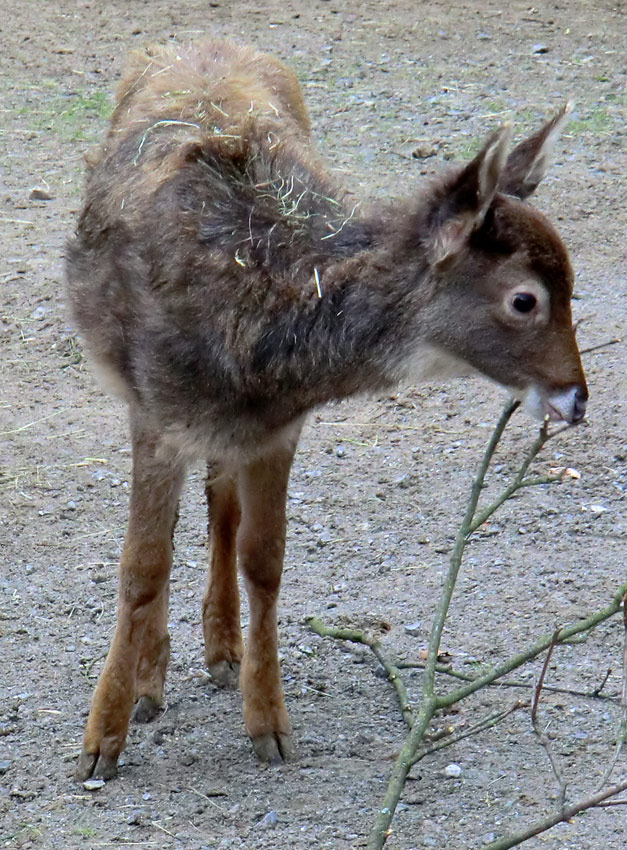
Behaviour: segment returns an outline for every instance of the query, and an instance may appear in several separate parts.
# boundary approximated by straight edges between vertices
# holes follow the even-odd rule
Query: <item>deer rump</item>
[[[290,759],[295,752],[282,693],[277,653],[276,610],[285,542],[285,499],[291,463],[305,414],[317,405],[435,373],[477,370],[523,399],[532,414],[573,422],[584,416],[587,391],[571,321],[572,271],[565,246],[548,220],[525,201],[543,177],[550,151],[568,113],[567,107],[507,156],[511,127],[498,129],[470,163],[443,176],[400,204],[376,205],[367,213],[334,183],[312,146],[309,118],[295,76],[276,59],[227,42],[206,41],[191,46],[154,48],[131,55],[104,145],[89,158],[85,201],[76,232],[67,249],[67,274],[72,311],[97,370],[129,404],[133,450],[133,478],[129,525],[121,561],[118,618],[114,639],[92,702],[78,775],[113,776],[134,708],[137,719],[149,720],[161,707],[169,649],[167,626],[168,586],[177,503],[188,459],[200,456],[208,462],[207,493],[210,517],[210,575],[202,609],[206,661],[217,684],[241,683],[246,729],[262,760]],[[245,578],[250,607],[250,627],[245,650],[239,622],[238,566]]]

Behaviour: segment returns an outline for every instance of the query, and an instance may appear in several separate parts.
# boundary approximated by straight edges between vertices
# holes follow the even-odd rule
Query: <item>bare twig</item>
[[[438,706],[442,708],[450,706],[514,670],[546,651],[551,644],[554,636],[548,635],[540,638],[534,645],[456,690],[438,699]],[[627,583],[620,587],[609,605],[581,621],[560,630],[555,642],[559,644],[571,641],[573,637],[589,632],[598,625],[616,614],[621,609],[623,596],[627,591]]]
[[[580,350],[581,355],[597,351],[615,344],[621,343],[622,339],[618,338],[614,338],[605,342]]]
[[[477,723],[462,732],[450,735],[445,738],[418,751],[414,758],[413,763],[414,764],[426,756],[440,750],[452,745],[462,740],[480,733],[494,727],[505,719],[515,711],[527,706],[529,704],[517,699],[509,708],[496,712],[492,713]]]
[[[581,812],[599,805],[609,798],[618,794],[627,789],[627,779],[619,783],[603,790],[590,797],[584,798],[541,821],[536,822],[524,830],[485,845],[484,850],[508,850],[512,847],[517,846],[531,838],[544,832],[562,822],[566,822]]]
[[[544,681],[553,652],[560,632],[559,628],[554,631],[535,690],[531,708],[531,717],[533,728],[541,744],[546,752],[559,787],[559,810],[563,811],[566,799],[567,781],[551,745],[546,731],[540,728],[537,715],[539,703]]]
[[[537,437],[519,469],[514,479],[493,502],[489,505],[477,516],[473,515],[473,520],[469,527],[469,535],[477,530],[500,507],[520,489],[526,487],[552,483],[560,480],[559,477],[549,477],[545,476],[531,479],[525,477],[530,465],[545,443],[572,427],[572,425],[565,425],[551,432],[548,431],[548,421],[545,421]]]
[[[469,534],[487,471],[499,441],[508,422],[519,405],[518,401],[510,401],[503,410],[489,441],[472,486],[471,493],[467,509],[455,542],[442,594],[432,626],[423,682],[420,710],[395,762],[381,808],[378,813],[369,839],[368,850],[380,850],[384,844],[409,771],[427,728],[439,706],[435,691],[435,682],[437,659],[443,630]]]
[[[395,688],[403,717],[408,727],[412,727],[414,715],[410,700],[399,669],[384,655],[380,642],[361,631],[328,627],[315,617],[310,617],[306,619],[307,625],[318,635],[362,644],[370,648],[386,672],[389,680]]]
[[[590,699],[595,699],[607,701],[618,701],[621,697],[611,694],[603,694],[602,691],[613,669],[609,667],[601,683],[592,690],[584,690],[544,684],[543,690],[553,693],[562,694]],[[476,681],[480,674],[474,673],[464,673],[447,664],[437,664],[436,672],[462,681],[471,682]],[[528,689],[533,685],[529,682],[499,679],[498,681],[487,683],[499,687]],[[422,661],[397,661],[396,665],[399,670],[408,669],[424,669],[426,663]]]
[[[593,692],[593,696],[600,697],[601,693],[605,686],[612,672],[612,668],[609,666],[600,684],[595,688]]]
[[[538,681],[534,690],[534,696],[531,709],[531,716],[533,721],[535,722],[540,698],[549,663],[556,645],[557,638],[560,632],[558,627],[553,634],[552,639],[545,658]]]
[[[597,806],[599,808],[606,808],[622,805],[627,805],[627,798],[621,798],[616,800],[609,800],[598,803]]]
[[[608,781],[618,761],[621,752],[624,745],[627,740],[627,592],[623,598],[623,646],[621,704],[621,714],[615,750],[611,761],[600,783],[599,788],[602,788]]]

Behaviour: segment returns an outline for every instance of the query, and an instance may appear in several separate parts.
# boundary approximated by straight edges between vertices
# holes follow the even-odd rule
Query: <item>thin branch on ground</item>
[[[594,697],[600,697],[601,693],[605,686],[612,672],[612,668],[609,666],[600,684],[594,689],[593,694]]]
[[[389,680],[393,685],[396,691],[400,706],[402,715],[408,727],[411,728],[414,718],[413,711],[407,690],[398,667],[389,660],[383,652],[380,642],[359,630],[328,627],[317,618],[309,616],[306,620],[307,625],[318,635],[365,645],[369,647],[387,674]]]
[[[529,839],[542,833],[562,822],[567,822],[578,814],[589,809],[600,805],[610,798],[627,789],[627,779],[619,783],[603,790],[590,797],[584,798],[541,821],[536,822],[520,832],[499,839],[484,846],[484,850],[505,850],[521,844]]]
[[[618,761],[623,747],[627,740],[627,591],[623,599],[623,642],[622,675],[621,704],[621,714],[615,750],[613,757],[599,785],[599,789],[603,787],[608,781]]]
[[[614,338],[602,343],[580,350],[580,355],[582,355],[600,350],[613,345],[621,343],[623,340],[620,338]]]
[[[588,691],[552,685],[543,684],[543,690],[553,693],[562,694],[590,699],[595,699],[618,702],[621,696],[602,693],[612,671],[611,666],[606,672],[601,683],[593,689]],[[471,682],[476,681],[480,674],[474,673],[464,673],[447,664],[437,664],[436,672],[462,681]],[[528,689],[534,685],[531,681],[526,682],[513,680],[499,680],[488,684],[500,687]],[[397,661],[396,665],[399,670],[410,669],[424,669],[426,663],[422,661]]]
[[[479,499],[489,465],[505,428],[511,417],[519,405],[517,401],[510,401],[503,410],[488,443],[472,486],[469,502],[451,554],[449,568],[442,593],[433,622],[423,680],[422,694],[419,711],[409,732],[393,767],[385,796],[369,838],[368,850],[380,850],[387,840],[391,823],[407,777],[426,731],[438,707],[435,686],[436,667],[441,638],[461,564],[465,547],[476,512]]]
[[[531,717],[533,729],[546,752],[558,784],[559,792],[559,812],[563,811],[566,803],[567,782],[559,762],[554,752],[545,730],[541,729],[538,719],[538,709],[544,681],[560,630],[559,628],[554,631],[551,644],[548,649],[534,693],[531,709]]]
[[[559,477],[544,476],[537,478],[529,479],[525,477],[532,462],[543,447],[548,441],[574,426],[567,424],[551,432],[548,431],[548,419],[543,425],[537,437],[520,467],[514,479],[493,502],[477,515],[473,514],[468,530],[468,534],[473,533],[509,499],[519,490],[525,487],[553,483],[560,480]]]
[[[491,714],[467,729],[456,734],[447,735],[444,739],[430,745],[418,751],[414,757],[413,764],[415,764],[426,756],[435,752],[443,749],[469,737],[471,737],[496,726],[510,715],[521,708],[528,707],[528,703],[518,700],[508,708]]]
[[[494,682],[546,651],[553,641],[553,635],[547,635],[540,638],[534,645],[505,662],[473,680],[466,685],[438,699],[439,707],[448,707],[480,689],[486,685]],[[627,583],[620,587],[609,605],[583,620],[561,629],[556,638],[556,644],[569,643],[573,637],[589,632],[602,622],[617,614],[621,608],[623,597],[627,589]]]

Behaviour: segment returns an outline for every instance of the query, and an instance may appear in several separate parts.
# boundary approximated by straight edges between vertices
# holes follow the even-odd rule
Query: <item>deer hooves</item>
[[[285,762],[289,763],[297,760],[298,755],[291,736],[278,733],[269,733],[251,739],[254,751],[259,761],[265,763],[275,765]]]
[[[91,778],[96,779],[109,780],[117,775],[117,757],[108,757],[98,753],[90,753],[85,750],[83,750],[79,758],[76,774],[77,778],[81,781],[85,781]]]
[[[240,662],[230,662],[223,660],[208,665],[208,669],[211,677],[211,681],[218,687],[228,689],[237,689],[239,684],[240,666]]]
[[[136,704],[133,714],[133,719],[139,723],[147,723],[153,720],[161,711],[161,705],[150,696],[143,695],[139,699]]]

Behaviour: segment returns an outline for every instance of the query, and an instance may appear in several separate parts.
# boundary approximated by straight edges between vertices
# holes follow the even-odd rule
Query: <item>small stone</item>
[[[278,816],[275,810],[271,810],[265,815],[261,821],[259,821],[258,826],[264,828],[275,828],[278,823]]]
[[[89,779],[83,782],[83,786],[86,790],[91,791],[95,791],[99,790],[105,786],[105,780],[101,779]]]
[[[30,790],[26,791],[15,787],[9,791],[9,797],[20,800],[25,801],[29,801],[34,799],[38,795],[34,790]]]
[[[450,763],[452,764],[447,765],[443,772],[444,776],[447,778],[460,778],[462,771],[461,765],[454,763]]]
[[[406,633],[410,635],[415,636],[419,634],[422,626],[422,620],[418,620],[413,623],[409,624],[404,627]]]
[[[192,749],[185,753],[181,757],[181,763],[185,766],[190,766],[198,761],[198,754],[196,750]]]
[[[494,832],[490,832],[484,836],[482,842],[484,845],[488,845],[493,843],[496,839],[496,835]]]
[[[550,48],[546,45],[541,43],[536,43],[538,44],[533,45],[531,52],[536,55],[545,54],[549,52]]]
[[[2,760],[4,761],[0,761],[0,775],[4,775],[9,769],[11,766],[11,762],[7,760]]]
[[[339,459],[344,457],[346,453],[346,449],[342,446],[338,446],[336,449],[336,455]]]
[[[412,154],[411,154],[414,159],[424,159],[432,157],[437,154],[437,149],[434,145],[430,144],[421,144],[412,150]]]
[[[37,186],[38,187],[33,187],[29,195],[29,200],[47,201],[52,200],[53,196],[48,190],[43,187]]]
[[[49,313],[49,308],[42,305],[36,307],[31,314],[31,318],[35,320],[39,320],[45,317]]]

